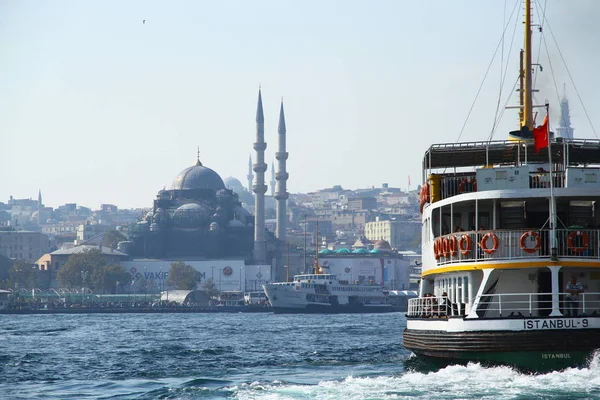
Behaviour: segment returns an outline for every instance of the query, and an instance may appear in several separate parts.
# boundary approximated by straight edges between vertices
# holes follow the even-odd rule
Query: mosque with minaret
[[[249,159],[248,189],[244,188],[238,180],[232,177],[223,180],[217,172],[203,164],[199,152],[195,163],[175,176],[170,188],[158,191],[152,209],[131,229],[128,242],[120,242],[119,249],[136,259],[189,260],[213,260],[242,259],[257,264],[271,264],[286,243],[287,201],[288,197],[286,161],[288,157],[286,149],[286,129],[283,100],[279,111],[278,140],[276,152],[277,170],[271,164],[271,192],[267,194],[265,151],[267,147],[265,140],[262,94],[259,88],[256,118],[256,137],[253,147],[255,151],[255,162]],[[265,201],[268,197],[275,200],[276,227],[275,232],[267,231],[265,224]]]

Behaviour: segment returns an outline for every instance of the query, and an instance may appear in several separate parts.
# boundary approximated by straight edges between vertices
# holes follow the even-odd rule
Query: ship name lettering
[[[561,353],[557,354],[551,353],[542,353],[541,357],[543,358],[541,359],[569,359],[571,358],[571,354],[567,353]]]
[[[576,329],[580,327],[587,328],[589,324],[587,319],[582,319],[581,321],[573,319],[554,319],[550,320],[529,320],[523,321],[523,329],[527,330],[538,329]]]

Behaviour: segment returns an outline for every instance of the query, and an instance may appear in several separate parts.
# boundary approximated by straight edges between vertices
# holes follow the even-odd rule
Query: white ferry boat
[[[432,145],[426,152],[423,161],[425,180],[421,194],[422,220],[422,277],[418,299],[410,299],[406,327],[403,336],[404,346],[420,357],[451,361],[462,360],[506,364],[534,371],[551,370],[584,365],[600,346],[600,214],[596,206],[600,203],[600,140],[553,138],[546,123],[534,130],[531,76],[531,3],[527,0],[525,4],[525,51],[521,53],[521,130],[512,132],[509,140]]]
[[[335,274],[306,274],[302,275],[295,275],[292,282],[280,282],[263,284],[263,289],[275,313],[379,313],[396,311],[388,299],[389,291],[382,286],[372,282],[367,283],[351,282],[344,280],[338,280]]]

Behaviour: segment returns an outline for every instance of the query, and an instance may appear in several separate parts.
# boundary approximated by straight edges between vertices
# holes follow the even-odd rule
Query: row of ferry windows
[[[377,290],[377,288],[373,287],[365,287],[346,286],[342,287],[332,286],[328,290],[335,291],[343,291],[364,292],[372,292]],[[315,284],[302,283],[300,287],[303,288],[315,288]],[[320,284],[319,287],[323,287]]]

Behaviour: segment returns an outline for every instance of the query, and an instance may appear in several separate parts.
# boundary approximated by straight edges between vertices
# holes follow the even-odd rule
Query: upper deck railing
[[[477,184],[476,174],[463,174],[455,176],[445,176],[440,179],[440,185],[441,199],[444,199],[465,193],[477,192],[478,185]],[[529,189],[545,189],[550,187],[550,179],[552,179],[553,187],[556,188],[561,188],[566,187],[566,175],[564,171],[558,171],[550,173],[548,172],[540,172],[536,171],[529,174]]]
[[[478,303],[477,317],[499,318],[516,317],[537,317],[550,314],[552,310],[552,293],[504,293],[502,294],[488,294],[476,297],[474,302],[468,304],[457,302],[452,302],[450,298],[445,296],[436,297],[432,296],[421,297],[408,300],[407,317],[420,318],[434,318],[464,316],[470,313],[472,305]],[[600,293],[581,293],[574,301],[567,293],[558,293],[559,299],[559,308],[563,316],[595,316],[600,314]]]
[[[444,168],[477,167],[487,165],[517,165],[525,162],[534,163],[548,163],[548,150],[536,152],[532,141],[528,142],[506,140],[504,141],[487,141],[434,144],[425,153],[423,166],[425,170]],[[559,138],[549,144],[553,162],[568,165],[579,165],[600,164],[600,140],[594,139],[573,139],[567,140]]]
[[[528,259],[552,256],[552,231],[548,229],[536,230],[521,229],[523,230],[494,230],[458,232],[438,237],[429,247],[429,251],[432,251],[438,265],[475,261]],[[577,258],[600,259],[600,229],[556,229],[556,256],[560,258]]]

